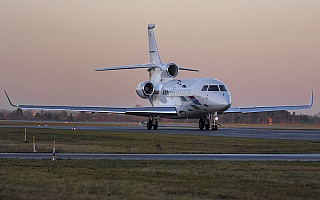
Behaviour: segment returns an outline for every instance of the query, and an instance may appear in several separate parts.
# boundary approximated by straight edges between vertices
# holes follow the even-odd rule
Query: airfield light
[[[56,152],[55,151],[56,147],[56,143],[54,140],[53,151],[52,160],[55,161],[56,161]]]
[[[36,152],[36,143],[34,135],[33,138],[33,152]]]
[[[24,138],[24,142],[27,143],[28,143],[27,136],[27,129],[25,128]]]

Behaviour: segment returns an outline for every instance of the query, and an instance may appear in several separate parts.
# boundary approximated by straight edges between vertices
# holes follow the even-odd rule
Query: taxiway
[[[316,129],[296,129],[283,127],[279,128],[264,128],[266,127],[258,128],[245,128],[241,127],[235,128],[219,128],[219,130],[214,132],[209,130],[207,131],[200,131],[199,129],[191,127],[182,127],[176,126],[170,127],[166,126],[162,126],[157,130],[146,130],[146,127],[140,126],[124,126],[110,125],[108,126],[76,126],[76,130],[89,130],[110,131],[133,132],[145,133],[172,134],[197,135],[208,136],[234,137],[247,138],[259,138],[274,139],[297,140],[320,141],[320,130]],[[73,128],[69,126],[24,126],[20,128],[39,128],[56,129],[65,130]],[[12,125],[8,127],[13,127]]]
[[[57,153],[56,156],[57,159],[73,159],[96,160],[101,160],[105,159],[110,160],[201,160],[228,161],[320,161],[320,154],[90,154],[68,153],[63,153],[61,154]],[[29,159],[51,159],[52,155],[51,153],[0,153],[0,158],[6,158]]]

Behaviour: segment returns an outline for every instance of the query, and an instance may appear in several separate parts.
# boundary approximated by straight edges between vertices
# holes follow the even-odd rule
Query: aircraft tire
[[[155,124],[153,125],[153,129],[156,130],[158,129],[158,121],[155,121]]]
[[[202,130],[204,129],[204,125],[205,125],[204,121],[201,119],[199,119],[199,129]]]
[[[218,125],[214,125],[212,128],[212,131],[217,131],[218,129]]]
[[[206,119],[206,121],[204,125],[205,130],[209,130],[210,126],[210,120],[208,119]]]
[[[152,129],[152,120],[148,120],[147,125],[147,129],[150,130]]]

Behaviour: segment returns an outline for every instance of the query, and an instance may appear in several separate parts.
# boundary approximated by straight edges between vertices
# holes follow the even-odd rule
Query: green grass
[[[27,129],[29,143],[24,143],[24,128],[0,128],[0,152],[32,152],[32,136],[36,136],[37,152],[52,152],[54,139],[57,145],[55,150],[59,153],[71,152],[94,153],[320,153],[320,143],[315,141],[301,141],[265,139],[245,138],[239,138],[208,136],[185,135],[175,134],[160,134],[155,132],[149,133],[136,133],[118,132],[100,131],[64,130],[42,129]]]
[[[318,199],[320,194],[320,178],[319,162],[238,162],[216,161],[129,161],[107,160],[61,160],[57,161],[43,160],[0,159],[0,175],[1,179],[0,186],[0,199]]]
[[[208,161],[132,161],[110,160],[60,160],[56,161],[39,160],[0,159],[0,199],[156,199],[318,199],[320,194],[320,162],[272,162]],[[35,129],[27,129],[29,143],[24,143],[24,128],[0,128],[0,152],[32,152],[32,136],[36,136],[37,152],[52,152],[53,143],[54,139],[57,144],[56,152],[121,153],[320,153],[320,142],[302,141],[259,139],[235,138],[208,136],[200,136],[151,133],[129,133],[123,132]],[[161,150],[156,146],[160,144]]]

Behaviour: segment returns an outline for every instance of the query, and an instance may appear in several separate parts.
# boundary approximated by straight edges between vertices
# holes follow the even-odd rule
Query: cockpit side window
[[[219,85],[221,91],[227,91],[227,89],[225,85]]]
[[[208,87],[208,85],[204,85],[201,90],[202,91],[207,91]]]
[[[208,91],[219,91],[219,89],[218,85],[210,85],[208,89]]]

